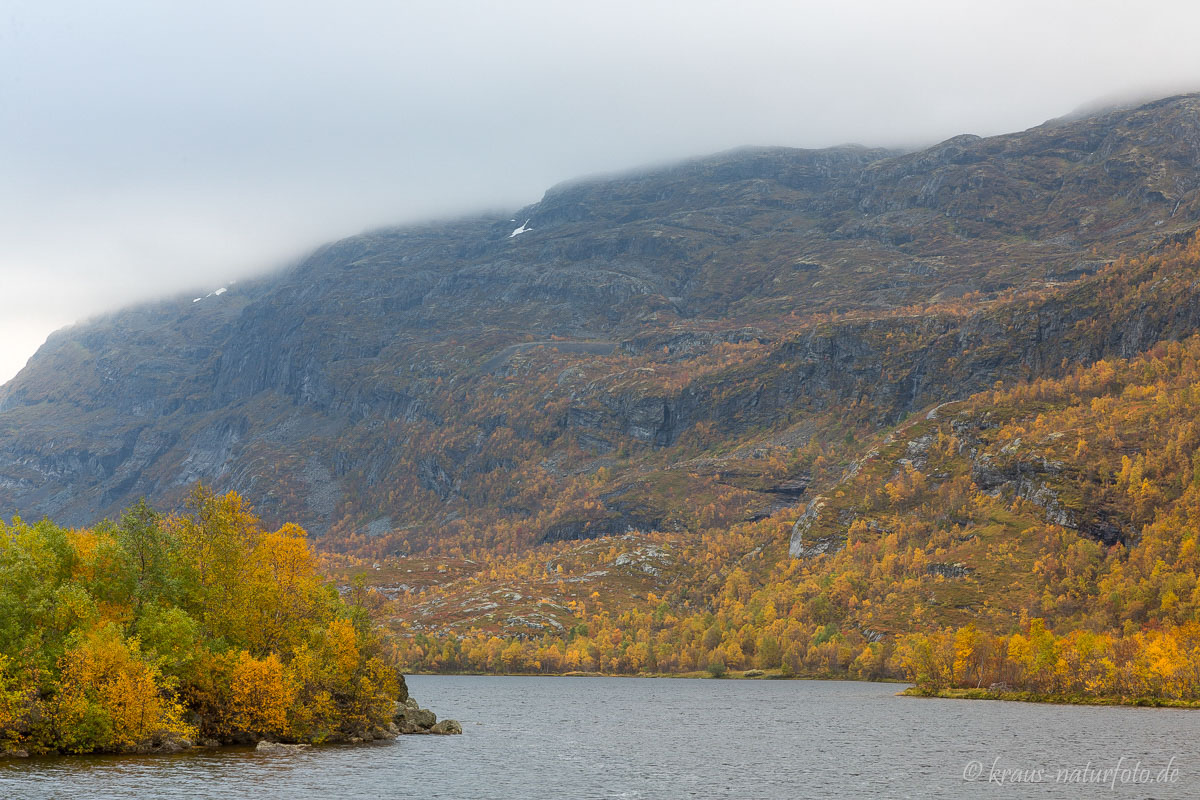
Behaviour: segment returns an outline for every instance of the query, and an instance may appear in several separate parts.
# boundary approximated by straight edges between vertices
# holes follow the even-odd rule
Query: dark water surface
[[[0,798],[285,798],[329,800],[340,798],[570,799],[575,798],[976,798],[1200,797],[1200,712],[1160,709],[1076,707],[895,697],[898,685],[840,682],[418,676],[409,679],[410,689],[423,705],[463,723],[463,737],[409,736],[392,743],[314,748],[296,756],[272,756],[234,749],[169,756],[41,758],[0,763]]]

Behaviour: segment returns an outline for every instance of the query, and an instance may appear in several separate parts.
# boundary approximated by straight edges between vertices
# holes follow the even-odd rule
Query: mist
[[[963,133],[989,135],[1027,128],[1090,103],[1200,89],[1192,35],[1200,22],[1200,8],[1189,3],[1055,2],[960,3],[612,2],[585,7],[551,2],[210,2],[186,4],[116,0],[106,3],[9,1],[0,15],[0,379],[14,376],[50,331],[94,314],[160,296],[205,289],[276,267],[325,241],[375,227],[529,204],[558,181],[748,145],[821,147],[847,143],[915,147]]]

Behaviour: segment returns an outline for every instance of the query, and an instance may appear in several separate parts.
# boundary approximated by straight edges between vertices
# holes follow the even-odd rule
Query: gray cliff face
[[[1136,306],[1109,315],[1085,299],[1097,291],[1096,281],[1086,281],[1028,307],[999,314],[991,310],[962,317],[916,316],[839,323],[780,343],[767,360],[774,369],[763,369],[761,381],[746,383],[733,392],[728,385],[700,381],[676,393],[649,397],[641,394],[589,397],[571,409],[569,424],[593,431],[620,431],[646,442],[666,447],[697,422],[714,422],[732,433],[757,424],[770,424],[793,410],[825,411],[863,396],[869,397],[880,424],[891,424],[911,412],[936,403],[959,399],[992,387],[997,380],[1019,380],[1035,376],[1057,377],[1075,366],[1106,358],[1131,358],[1163,340],[1179,340],[1200,330],[1200,283],[1192,283],[1183,291],[1151,286]]]
[[[0,390],[0,512],[81,524],[115,512],[143,495],[168,506],[179,502],[194,480],[245,492],[268,519],[294,518],[320,533],[347,516],[379,517],[388,509],[362,508],[362,487],[389,480],[402,456],[412,462],[412,484],[445,505],[444,518],[461,512],[473,481],[517,464],[517,457],[488,449],[487,440],[510,429],[502,409],[477,425],[476,437],[434,452],[408,453],[408,431],[445,426],[480,405],[479,387],[512,377],[519,392],[519,362],[554,347],[584,366],[620,356],[683,369],[684,378],[659,382],[651,368],[639,381],[561,381],[568,400],[545,427],[514,431],[513,453],[578,445],[599,456],[631,443],[670,448],[702,421],[725,435],[789,424],[798,416],[868,399],[879,425],[915,409],[989,387],[996,380],[1047,374],[1107,355],[1126,356],[1200,329],[1198,289],[1161,297],[1148,288],[1141,303],[1080,333],[1080,322],[1096,318],[1094,272],[1118,254],[1187,235],[1200,219],[1200,99],[1188,96],[1000,137],[958,137],[915,154],[847,147],[816,151],[763,148],[735,151],[658,170],[563,184],[516,214],[373,232],[327,245],[290,270],[193,302],[191,296],[124,311],[53,334],[22,373]],[[1028,307],[903,314],[902,307],[967,296],[994,299],[999,291],[1071,280],[1069,285]],[[657,525],[653,515],[617,511],[601,520],[564,521],[547,538]],[[742,345],[762,353],[731,367],[688,374],[689,365]]]

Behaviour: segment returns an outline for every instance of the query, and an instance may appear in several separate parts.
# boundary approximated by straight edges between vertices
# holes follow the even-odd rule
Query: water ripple
[[[404,737],[394,743],[314,748],[292,756],[272,756],[241,748],[166,756],[108,756],[30,759],[0,764],[0,797],[24,800],[95,798],[99,800],[286,798],[322,800],[337,798],[470,798],[480,800],[523,798],[632,798],[934,798],[1011,797],[1080,798],[1096,796],[1177,798],[1200,796],[1200,757],[1194,751],[1195,714],[1177,710],[1055,706],[897,698],[894,685],[812,681],[719,681],[418,676],[409,679],[414,695],[442,716],[460,719],[466,732],[460,737]],[[1055,770],[1140,763],[1154,775],[1175,757],[1176,782],[1104,785],[1054,782]],[[992,768],[1045,769],[1050,780],[1031,785],[1001,785],[987,779]],[[984,771],[978,781],[963,780],[969,763],[978,761]]]

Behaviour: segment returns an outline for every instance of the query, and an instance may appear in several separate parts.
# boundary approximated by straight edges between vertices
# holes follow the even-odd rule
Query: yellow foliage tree
[[[117,750],[168,737],[192,737],[195,729],[184,722],[184,710],[168,689],[159,671],[143,658],[136,639],[125,639],[115,624],[109,623],[81,637],[60,659],[59,689],[52,704],[52,718],[66,750],[77,752],[92,750]]]

